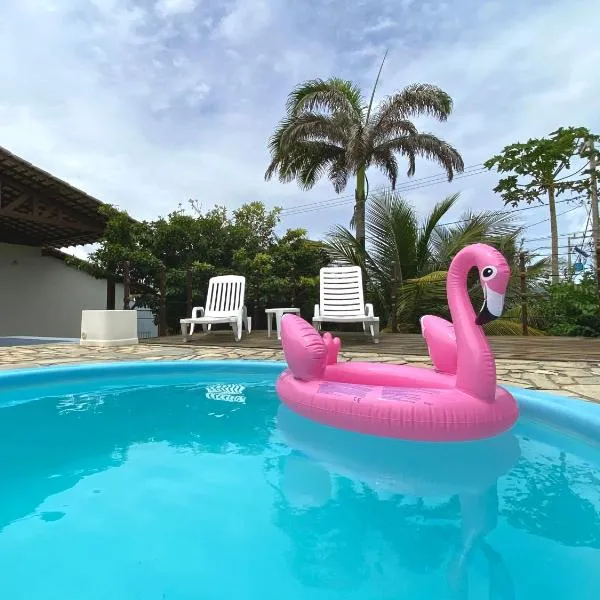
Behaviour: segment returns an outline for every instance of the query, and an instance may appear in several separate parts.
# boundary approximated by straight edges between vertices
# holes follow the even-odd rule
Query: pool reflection
[[[387,565],[387,569],[402,568],[415,574],[444,573],[446,593],[460,600],[469,599],[469,567],[478,552],[489,565],[489,592],[497,599],[513,598],[515,588],[501,556],[486,539],[498,523],[498,478],[511,470],[520,458],[520,443],[512,431],[489,440],[455,444],[409,442],[366,436],[324,426],[301,417],[282,405],[277,418],[279,433],[292,452],[280,460],[280,496],[276,508],[276,524],[288,534],[293,545],[289,565],[305,586],[341,590],[355,589],[374,577],[383,577],[382,547],[395,557],[396,565]],[[299,537],[296,531],[311,531]]]

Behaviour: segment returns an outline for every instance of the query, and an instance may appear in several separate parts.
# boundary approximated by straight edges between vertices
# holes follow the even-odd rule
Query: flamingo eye
[[[491,279],[496,276],[497,270],[495,267],[491,266],[486,266],[488,267],[483,268],[481,272],[481,276],[484,281],[486,281]]]

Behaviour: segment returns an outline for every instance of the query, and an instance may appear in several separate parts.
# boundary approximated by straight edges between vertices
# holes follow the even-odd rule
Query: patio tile
[[[576,396],[595,401],[596,402],[600,402],[600,385],[596,384],[588,385],[579,385],[571,385],[566,388],[561,388],[561,395],[565,391],[570,392]]]

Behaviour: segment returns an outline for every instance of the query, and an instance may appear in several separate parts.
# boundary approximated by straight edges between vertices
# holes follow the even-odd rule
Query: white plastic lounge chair
[[[343,323],[362,322],[364,331],[367,332],[367,328],[373,339],[374,343],[378,343],[379,331],[379,318],[374,315],[373,305],[369,303],[365,304],[363,292],[362,273],[360,267],[354,266],[342,266],[338,267],[325,267],[320,269],[320,304],[315,305],[313,325],[319,331],[323,322]]]
[[[209,331],[212,324],[231,324],[236,342],[241,339],[243,324],[249,334],[251,330],[251,319],[247,314],[245,303],[245,277],[241,276],[228,275],[213,277],[209,280],[206,307],[193,307],[191,318],[179,319],[184,343],[188,340],[188,335],[192,335],[196,325],[201,325],[205,333]]]

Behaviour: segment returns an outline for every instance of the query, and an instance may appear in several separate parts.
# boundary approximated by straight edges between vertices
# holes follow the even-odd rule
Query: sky
[[[600,3],[589,0],[505,0],[501,1],[335,0],[232,0],[3,0],[0,16],[0,145],[103,201],[127,210],[136,219],[155,219],[196,198],[206,210],[217,204],[233,209],[254,199],[283,208],[281,227],[305,227],[313,238],[322,236],[336,224],[348,225],[352,210],[353,184],[338,197],[326,179],[307,192],[295,185],[263,180],[269,157],[266,141],[283,113],[287,93],[302,80],[333,75],[354,80],[368,95],[384,52],[389,49],[377,98],[382,98],[413,82],[436,84],[453,96],[454,110],[446,124],[419,118],[417,127],[443,137],[460,151],[467,167],[479,165],[507,144],[547,134],[560,126],[586,126],[599,133],[600,44],[591,42],[600,28]],[[439,167],[420,159],[412,183],[403,175],[398,186],[422,215],[448,193],[460,192],[462,198],[448,218],[458,218],[464,209],[502,209],[504,204],[493,191],[498,175],[473,168],[450,184],[422,179],[440,174]],[[519,213],[533,242],[548,233],[547,210],[543,207]],[[559,211],[560,233],[583,230],[587,211],[563,204]],[[368,178],[372,189],[386,185],[384,176],[372,170]],[[89,248],[78,248],[74,253],[83,255]]]

